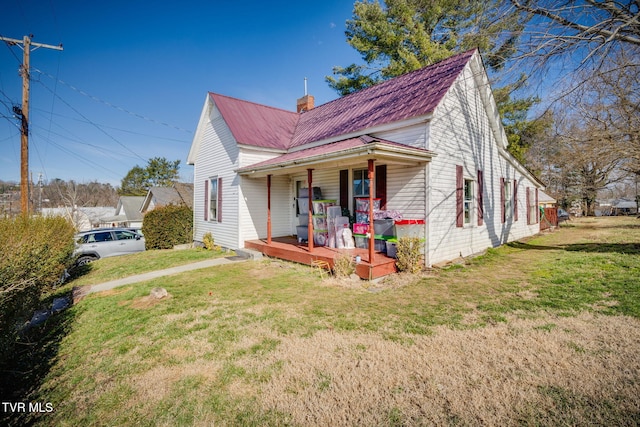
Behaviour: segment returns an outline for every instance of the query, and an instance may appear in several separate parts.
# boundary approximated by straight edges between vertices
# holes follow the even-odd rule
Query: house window
[[[221,184],[222,178],[216,178],[210,178],[208,182],[209,191],[207,195],[208,197],[208,211],[207,220],[212,221],[221,222]]]
[[[504,211],[504,218],[505,222],[510,220],[512,217],[513,208],[512,189],[512,185],[511,181],[505,179],[503,185],[504,203],[503,207]]]
[[[353,197],[368,197],[369,193],[370,183],[368,177],[368,169],[362,169],[358,170],[353,170]]]
[[[471,224],[471,221],[474,197],[473,180],[465,179],[464,182],[464,188],[463,192],[464,196],[464,204],[463,208],[464,212],[464,224]]]

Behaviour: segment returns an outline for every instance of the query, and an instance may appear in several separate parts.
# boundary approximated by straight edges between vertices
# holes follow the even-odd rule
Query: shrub
[[[417,237],[401,237],[396,245],[396,256],[397,260],[396,264],[399,270],[411,273],[416,273],[422,270],[423,266],[423,259],[421,254],[422,244],[424,240]]]
[[[191,208],[183,205],[166,205],[168,206],[159,207],[147,213],[144,218],[142,231],[145,237],[146,245],[146,249],[172,249],[175,245],[191,243],[193,239],[193,212]]]
[[[215,245],[215,241],[213,236],[212,233],[208,232],[203,235],[203,244],[206,249],[212,251],[221,249],[219,246]]]
[[[50,291],[59,281],[66,268],[70,267],[74,248],[74,238],[75,230],[72,224],[61,217],[22,217],[0,219],[0,349],[0,361],[10,352],[14,342],[17,323],[26,321],[38,307],[43,293]]]
[[[334,260],[334,265],[333,272],[336,277],[348,277],[355,272],[355,263],[352,256],[346,253],[340,253]]]

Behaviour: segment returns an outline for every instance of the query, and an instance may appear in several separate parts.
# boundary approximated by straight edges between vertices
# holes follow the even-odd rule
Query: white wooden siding
[[[524,187],[535,185],[519,172],[499,150],[495,131],[492,127],[476,83],[487,84],[486,79],[474,76],[474,72],[483,73],[479,68],[472,67],[470,63],[451,88],[434,113],[430,128],[429,148],[437,153],[429,169],[429,186],[428,245],[430,252],[429,263],[437,263],[480,252],[485,249],[537,233],[539,229],[538,224],[527,225],[525,208],[526,200]],[[471,225],[456,228],[456,165],[462,165],[465,179],[477,180],[477,170],[484,170],[484,223],[481,227],[477,225],[477,181],[474,190],[474,201]],[[513,217],[503,224],[501,218],[500,178],[518,181],[518,222]]]
[[[267,237],[267,178],[256,178],[240,177],[241,187],[240,209],[242,213],[240,221],[240,238],[239,247],[244,247],[244,241]],[[290,235],[291,211],[289,207],[290,191],[290,181],[288,176],[273,176],[271,183],[271,205],[272,237],[286,236]]]
[[[387,168],[387,210],[397,210],[402,213],[403,217],[409,219],[425,219],[425,166],[407,167],[396,165],[389,165]]]
[[[204,124],[198,154],[194,167],[194,240],[201,242],[205,233],[210,232],[214,237],[216,244],[233,249],[237,248],[238,236],[238,195],[237,178],[234,172],[237,166],[239,152],[235,141],[228,127],[211,103],[209,119]],[[204,221],[205,201],[205,181],[212,177],[222,177],[222,222]]]
[[[371,136],[403,144],[417,148],[427,148],[428,144],[427,137],[428,139],[428,123],[422,123],[414,125],[400,128],[394,130],[376,133]]]

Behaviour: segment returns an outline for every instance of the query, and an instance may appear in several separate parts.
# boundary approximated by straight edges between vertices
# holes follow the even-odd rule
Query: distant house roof
[[[538,203],[541,204],[552,204],[557,202],[557,200],[553,198],[546,193],[542,191],[539,191],[538,198]]]
[[[142,204],[146,196],[121,196],[118,203],[116,210],[116,215],[122,215],[123,211],[127,221],[143,221],[143,216],[141,210]]]
[[[154,187],[150,188],[142,203],[141,210],[143,212],[147,212],[152,201],[155,207],[168,205],[172,204],[177,205],[184,205],[190,207],[193,205],[193,184],[189,183],[176,183],[171,187]]]
[[[430,66],[425,67],[346,96],[301,113],[297,113],[266,106],[214,93],[209,94],[239,144],[284,150],[314,142],[335,139],[386,124],[431,114],[477,50],[471,50],[451,57]]]

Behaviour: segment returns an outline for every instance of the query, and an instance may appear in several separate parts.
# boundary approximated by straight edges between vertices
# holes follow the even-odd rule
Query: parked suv
[[[106,228],[102,229],[96,229],[76,234],[76,247],[74,251],[74,257],[76,261],[76,265],[82,265],[100,258],[122,255],[143,251],[145,250],[145,240],[143,235],[126,228]]]

